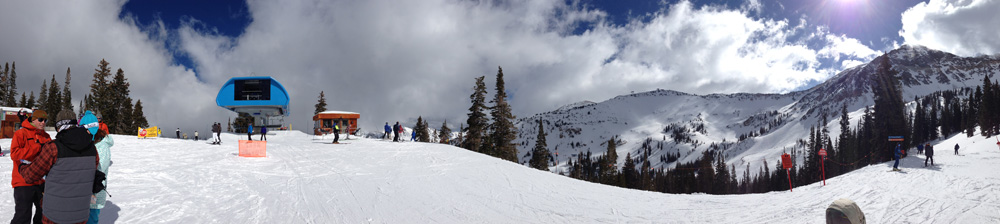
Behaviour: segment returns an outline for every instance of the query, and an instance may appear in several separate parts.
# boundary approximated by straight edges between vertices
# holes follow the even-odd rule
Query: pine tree
[[[442,124],[442,125],[439,129],[438,133],[439,143],[445,144],[449,144],[451,139],[451,129],[447,127],[447,121],[445,120]]]
[[[106,60],[102,59],[98,64],[98,66],[95,70],[90,88],[89,97],[85,97],[86,105],[91,110],[102,114],[103,118],[103,122],[110,125],[112,120],[110,119],[114,114],[118,108],[114,108],[111,100],[109,82],[108,78],[112,76],[109,64]],[[109,129],[113,129],[115,127],[109,127]]]
[[[16,91],[17,93],[16,80],[17,76],[16,69],[16,62],[12,62],[11,68],[10,72],[6,76],[7,80],[6,85],[6,102],[5,100],[6,105],[15,105],[16,101],[15,102]]]
[[[27,107],[27,98],[26,94],[22,92],[21,99],[20,98],[20,103],[17,104],[18,107],[23,107],[21,108]]]
[[[324,91],[321,91],[321,94],[320,92],[318,102],[315,106],[315,110],[314,114],[318,114],[327,110],[326,105],[327,107],[327,104],[325,98]]]
[[[905,120],[904,105],[902,101],[902,93],[900,84],[895,76],[899,73],[891,68],[890,60],[888,54],[879,57],[880,62],[875,75],[872,90],[874,94],[875,107],[874,118],[874,135],[872,139],[872,147],[880,152],[877,158],[877,162],[887,161],[894,156],[893,150],[895,145],[885,140],[890,136],[899,135],[904,135],[909,132]],[[904,141],[904,148],[908,147]]]
[[[537,169],[542,170],[548,170],[548,164],[550,153],[547,148],[546,135],[543,128],[543,124],[542,120],[538,120],[538,134],[536,138],[536,142],[534,147],[532,150],[532,156],[529,162],[530,166]]]
[[[981,95],[979,105],[978,114],[978,118],[981,134],[985,136],[991,136],[996,133],[992,133],[992,127],[995,125],[992,114],[999,112],[994,110],[995,105],[998,99],[995,98],[996,87],[992,85],[989,79],[989,74],[984,78],[984,82],[982,86],[982,93],[979,94],[977,88],[977,96]]]
[[[7,84],[8,82],[8,74],[10,70],[9,63],[5,63],[4,67],[0,72],[0,103],[4,103],[3,102],[2,98],[5,97],[8,90]]]
[[[86,110],[85,107],[84,100],[81,100],[79,105],[81,106],[78,109],[78,114],[84,114]]]
[[[32,91],[29,96],[28,100],[25,107],[28,108],[34,108],[36,104],[35,101],[36,101],[35,98],[33,91]]]
[[[67,109],[71,111],[73,111],[74,108],[72,104],[72,97],[70,84],[71,78],[71,74],[70,69],[68,66],[65,79],[65,83],[63,87],[62,93],[62,97],[61,108],[63,109]]]
[[[518,162],[517,155],[517,150],[513,143],[517,135],[517,131],[512,121],[515,119],[510,106],[507,102],[507,96],[503,76],[502,68],[498,67],[496,86],[496,93],[494,98],[491,102],[493,106],[490,114],[493,120],[490,126],[492,132],[489,140],[493,147],[493,151],[496,153],[496,157],[514,162]]]
[[[132,112],[133,113],[132,118],[136,119],[135,120],[132,126],[136,128],[137,129],[143,127],[148,127],[149,125],[147,120],[144,115],[143,108],[141,100],[137,100],[134,108]]]
[[[483,83],[484,76],[481,76],[476,79],[472,95],[470,97],[472,105],[469,110],[467,121],[467,126],[465,130],[464,139],[462,142],[462,147],[475,152],[486,153],[483,149],[479,148],[484,144],[485,138],[485,129],[488,124],[488,121],[484,112],[485,108],[485,100],[486,88],[484,82]]]
[[[617,154],[616,149],[617,145],[614,137],[612,137],[607,143],[607,150],[603,158],[599,161],[600,171],[599,177],[602,181],[600,182],[607,184],[613,183],[616,178],[617,166]]]
[[[45,103],[47,110],[45,111],[51,114],[58,114],[62,109],[62,95],[60,91],[59,85],[56,80],[54,74],[53,74],[51,79],[50,84],[48,91],[48,99]],[[54,119],[50,119],[46,122],[48,126],[54,126],[55,122],[58,122]]]
[[[45,107],[46,102],[48,101],[47,92],[48,88],[47,85],[46,80],[43,80],[43,81],[39,95],[39,97],[35,104],[36,104],[37,108],[46,111],[49,109]]]
[[[132,116],[134,107],[132,103],[132,99],[128,96],[130,95],[129,84],[123,70],[119,68],[111,82],[109,84],[110,94],[108,95],[111,108],[115,109],[109,113],[102,113],[111,130],[112,133],[119,134],[129,133],[138,128],[133,125],[135,120]]]
[[[422,142],[430,142],[430,135],[428,131],[429,126],[427,125],[426,121],[422,119],[422,116],[419,116],[418,119],[417,124],[414,131],[416,132],[417,141]]]

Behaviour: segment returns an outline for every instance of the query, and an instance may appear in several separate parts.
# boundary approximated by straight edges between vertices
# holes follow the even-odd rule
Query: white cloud
[[[695,8],[689,1],[672,4],[645,23],[636,21],[622,28],[604,23],[605,13],[556,0],[490,1],[453,1],[449,0],[295,1],[282,2],[249,0],[248,5],[252,21],[240,37],[221,36],[201,28],[197,18],[184,22],[178,30],[165,30],[163,25],[139,28],[131,20],[117,18],[121,1],[74,2],[70,4],[20,3],[30,5],[1,8],[0,61],[19,61],[19,80],[34,89],[54,72],[60,81],[67,65],[74,69],[74,98],[82,98],[98,60],[106,57],[114,68],[123,68],[131,81],[133,98],[143,99],[150,122],[168,128],[198,128],[207,132],[209,124],[234,115],[215,105],[214,99],[219,87],[232,76],[273,76],[289,90],[293,101],[291,122],[296,129],[308,129],[319,91],[326,92],[328,109],[362,112],[362,129],[378,131],[386,120],[410,123],[421,115],[436,128],[444,118],[454,125],[465,122],[474,77],[485,76],[491,93],[498,66],[502,65],[515,114],[521,116],[552,110],[564,104],[585,100],[599,101],[630,92],[663,88],[700,94],[746,92],[787,92],[831,76],[835,71],[821,67],[820,59],[844,57],[856,61],[872,52],[854,40],[802,25],[791,27],[787,21],[756,19],[741,10],[717,7]],[[197,76],[189,69],[172,65],[170,50],[189,55],[196,64]],[[571,33],[582,21],[592,25],[591,29],[577,36]],[[805,45],[809,41],[838,48],[813,49]]]
[[[904,39],[906,44],[922,45],[934,49],[942,50],[965,56],[973,56],[985,54],[991,55],[1000,53],[1000,28],[1000,1],[982,0],[931,0],[927,2],[922,2],[905,11],[902,15],[902,29],[899,33]]]

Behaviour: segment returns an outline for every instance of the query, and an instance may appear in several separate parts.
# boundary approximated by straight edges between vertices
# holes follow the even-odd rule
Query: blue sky
[[[150,122],[161,127],[208,130],[212,122],[222,122],[236,115],[215,105],[214,98],[223,82],[238,76],[272,76],[288,89],[293,100],[289,121],[296,129],[310,130],[313,107],[320,92],[325,92],[329,110],[361,112],[362,129],[376,130],[387,121],[413,122],[419,115],[433,123],[458,124],[465,120],[474,77],[485,76],[491,92],[498,66],[503,68],[510,102],[518,118],[548,111],[578,101],[603,101],[621,94],[663,89],[699,94],[728,93],[784,93],[808,88],[826,80],[847,68],[865,63],[881,53],[905,44],[916,44],[964,56],[1000,54],[1000,0],[856,0],[776,1],[754,0],[709,1],[567,0],[450,0],[154,1],[95,0],[91,1],[14,1],[0,8],[0,62],[17,62],[19,91],[31,94],[53,76],[62,81],[68,67],[73,71],[72,87],[75,99],[82,99],[98,61],[105,58],[113,69],[121,68],[131,82],[133,99],[142,99]]]

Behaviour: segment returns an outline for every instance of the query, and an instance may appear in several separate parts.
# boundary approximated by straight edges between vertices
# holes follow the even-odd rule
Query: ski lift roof
[[[289,95],[283,86],[271,77],[266,76],[264,77],[236,77],[232,78],[225,83],[220,90],[216,99],[217,105],[232,111],[240,113],[248,113],[255,117],[264,116],[289,116]]]
[[[340,111],[324,111],[317,114],[360,114],[355,112]]]

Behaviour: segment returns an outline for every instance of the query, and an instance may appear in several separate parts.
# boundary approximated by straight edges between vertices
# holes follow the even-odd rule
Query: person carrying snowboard
[[[893,171],[900,171],[900,169],[898,169],[899,161],[902,155],[902,153],[901,144],[898,143],[894,150],[894,156],[895,162],[893,166]]]
[[[928,144],[925,144],[925,156],[926,154],[925,163],[925,167],[927,166],[927,162],[930,161],[930,163],[933,167],[934,164],[933,155],[934,155],[934,151],[932,146]]]
[[[266,136],[267,130],[266,126],[261,126],[261,141],[266,141]]]
[[[384,133],[383,139],[389,139],[390,137],[390,133],[392,130],[392,129],[388,123],[387,121],[384,127],[385,135]]]

